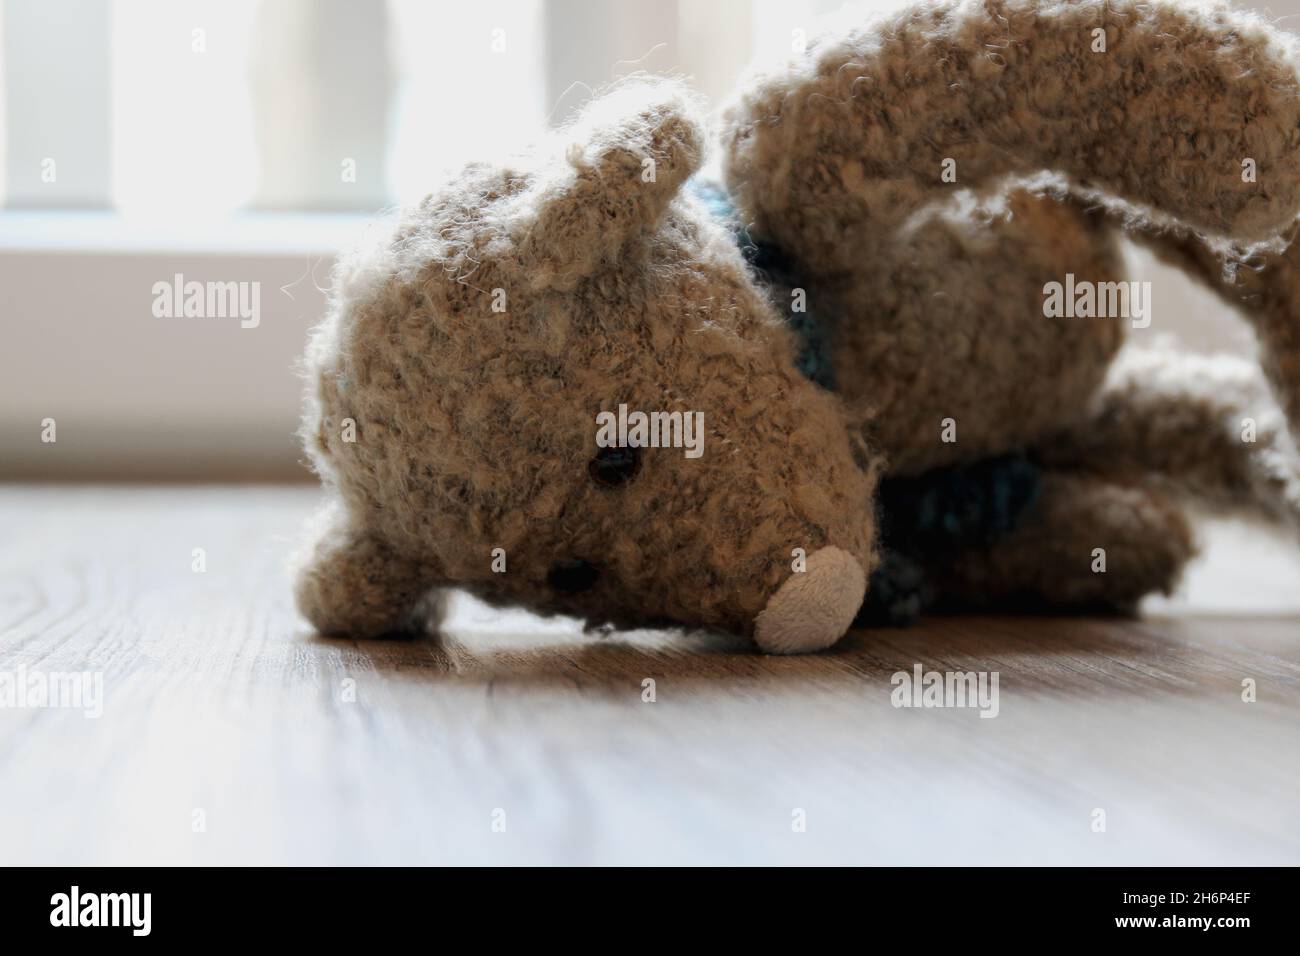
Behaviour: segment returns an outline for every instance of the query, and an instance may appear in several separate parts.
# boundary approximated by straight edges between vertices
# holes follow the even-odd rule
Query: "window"
[[[211,222],[241,211],[371,212],[393,202],[416,201],[436,183],[441,173],[474,157],[507,153],[563,119],[598,87],[621,74],[642,68],[689,75],[713,99],[723,98],[753,53],[787,53],[796,31],[838,4],[817,0],[694,0],[609,3],[598,0],[494,0],[457,5],[404,0],[7,0],[0,15],[4,37],[4,199],[8,209],[114,209],[129,223]]]

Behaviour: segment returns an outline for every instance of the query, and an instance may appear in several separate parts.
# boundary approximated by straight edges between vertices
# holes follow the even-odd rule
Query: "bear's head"
[[[304,433],[308,451],[349,527],[426,572],[430,589],[460,587],[490,602],[628,627],[666,621],[748,633],[771,652],[827,647],[845,632],[861,603],[872,560],[875,459],[846,426],[838,400],[797,373],[793,337],[757,285],[729,235],[682,186],[699,167],[704,141],[690,96],[676,83],[632,79],[595,102],[547,148],[512,166],[473,165],[409,213],[378,248],[340,263],[329,315],[313,336],[307,359],[311,383]],[[661,447],[602,447],[621,437]]]

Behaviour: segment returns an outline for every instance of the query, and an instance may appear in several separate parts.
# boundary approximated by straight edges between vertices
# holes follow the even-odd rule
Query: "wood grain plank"
[[[1141,621],[948,617],[908,630],[855,632],[827,655],[766,659],[735,638],[701,633],[584,634],[575,622],[496,612],[463,598],[441,639],[359,642],[315,637],[291,609],[285,559],[318,493],[295,487],[11,487],[0,487],[0,671],[91,671],[103,674],[103,716],[92,720],[70,709],[0,708],[0,856],[9,863],[1126,863],[1300,863],[1300,721],[1300,617],[1204,614],[1182,599]],[[926,669],[999,672],[998,718],[967,709],[904,709],[891,706],[891,675],[920,663]],[[1216,557],[1239,568],[1255,558],[1249,538],[1241,551]],[[206,549],[207,572],[191,571],[192,548]],[[1256,681],[1258,701],[1241,701],[1244,678]],[[1106,810],[1106,832],[1091,830],[1096,808]],[[655,702],[641,699],[645,679],[655,680]],[[806,832],[791,828],[798,810],[806,813]],[[505,832],[493,832],[496,811],[504,811]]]

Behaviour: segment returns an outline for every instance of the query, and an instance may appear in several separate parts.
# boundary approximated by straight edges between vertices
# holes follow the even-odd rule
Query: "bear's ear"
[[[693,95],[678,81],[636,77],[625,80],[589,105],[572,125],[560,134],[567,143],[563,161],[543,170],[532,188],[520,199],[526,204],[518,221],[518,254],[534,288],[568,289],[597,269],[601,262],[617,258],[631,239],[653,229],[682,184],[700,165],[704,139]]]

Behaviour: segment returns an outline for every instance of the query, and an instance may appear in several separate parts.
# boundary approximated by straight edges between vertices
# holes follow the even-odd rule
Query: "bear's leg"
[[[1159,481],[1165,488],[1219,510],[1276,523],[1300,531],[1300,460],[1286,422],[1258,367],[1252,361],[1226,356],[1195,356],[1168,351],[1130,349],[1123,352],[1084,418],[1036,446],[1035,453],[1044,463],[1064,468]]]
[[[1279,403],[1287,417],[1292,435],[1300,441],[1300,247],[1294,227],[1284,249],[1265,248],[1248,255],[1245,250],[1216,248],[1192,232],[1139,230],[1133,235],[1166,261],[1178,266],[1210,288],[1250,322],[1260,346],[1260,361]]]
[[[441,614],[441,594],[434,603],[427,600],[438,578],[430,566],[406,559],[370,533],[353,526],[337,507],[330,507],[317,517],[313,537],[300,556],[296,573],[295,596],[298,609],[322,634],[364,638],[415,631],[437,623],[429,618]]]
[[[1047,309],[1048,284],[1117,282],[1125,277],[1110,224],[1071,202],[1021,189],[1009,194],[998,212],[949,210],[919,224],[886,253],[863,261],[857,272],[834,282],[808,286],[809,310],[830,317],[834,378],[851,420],[887,458],[891,475],[918,475],[936,467],[973,462],[1028,446],[1070,421],[1097,391],[1124,339],[1121,317],[1081,318]]]
[[[949,609],[964,608],[1131,612],[1144,595],[1172,590],[1186,561],[1194,552],[1191,532],[1183,513],[1163,491],[1139,484],[1125,484],[1105,477],[1045,470],[1039,499],[1022,518],[1019,527],[987,548],[962,551],[939,568],[930,568],[939,605]]]

